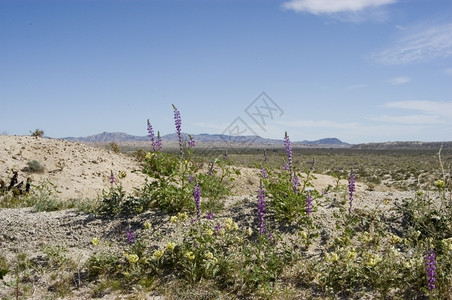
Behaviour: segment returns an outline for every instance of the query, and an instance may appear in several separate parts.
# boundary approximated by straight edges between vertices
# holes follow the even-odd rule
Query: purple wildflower
[[[198,220],[200,217],[200,212],[201,214],[200,207],[200,202],[201,190],[198,184],[196,184],[196,186],[194,188],[193,194],[196,206],[197,216]]]
[[[210,212],[206,215],[206,219],[211,220],[213,220],[214,216],[215,215],[211,212]]]
[[[312,197],[309,192],[306,198],[305,210],[307,215],[309,215],[312,211]]]
[[[195,145],[195,141],[191,135],[189,135],[189,139],[188,144],[189,148],[193,148]]]
[[[226,149],[225,152],[223,156],[223,159],[226,160],[228,159],[228,153]]]
[[[173,105],[174,113],[174,117],[176,129],[181,155],[183,155],[183,145],[181,129],[181,118],[179,110],[176,108],[174,104]]]
[[[291,172],[293,169],[292,152],[292,148],[289,136],[288,137],[287,131],[285,132],[284,143],[287,154],[288,160],[288,170]]]
[[[217,233],[222,229],[222,226],[219,224],[217,224],[214,228],[214,232]]]
[[[110,183],[113,184],[115,183],[115,177],[112,171],[111,172],[110,179]]]
[[[293,192],[296,194],[298,191],[298,187],[300,184],[299,179],[297,175],[294,175],[293,179],[292,177]]]
[[[160,132],[158,131],[156,140],[155,141],[155,148],[157,151],[161,151],[162,149],[162,142],[160,134]]]
[[[214,166],[214,161],[210,162],[209,165],[207,175],[211,176],[212,174],[213,176]]]
[[[315,167],[315,159],[314,157],[311,163],[310,170],[311,172],[314,171]]]
[[[194,180],[194,176],[190,174],[188,177],[188,183],[192,183]]]
[[[355,188],[355,175],[352,173],[350,173],[348,182],[349,198],[349,214],[350,214],[352,209],[352,205]]]
[[[428,280],[428,287],[431,292],[435,287],[436,267],[436,255],[434,249],[430,249],[427,253],[426,258],[425,256],[426,264],[426,269]]]
[[[156,147],[154,131],[149,119],[147,121],[147,129],[148,133],[151,143],[153,150],[154,153],[156,151]]]
[[[264,162],[268,162],[268,157],[266,149],[264,149]]]
[[[267,179],[269,177],[267,172],[265,168],[261,168],[261,174],[262,178]]]
[[[266,205],[265,190],[263,185],[261,184],[258,191],[258,221],[259,233],[262,234],[266,232],[266,226],[264,220]]]
[[[134,235],[133,231],[129,228],[127,232],[127,239],[130,245],[131,244],[134,242]]]

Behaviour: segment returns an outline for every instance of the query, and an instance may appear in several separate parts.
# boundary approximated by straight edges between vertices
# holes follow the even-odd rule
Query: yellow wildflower
[[[443,189],[445,186],[445,182],[442,180],[438,180],[434,182],[434,186],[440,189]]]
[[[171,224],[172,223],[176,223],[178,219],[177,216],[171,216],[170,219]]]
[[[377,264],[382,261],[382,258],[380,256],[373,254],[369,254],[368,257],[367,265],[371,267],[375,266]]]
[[[179,220],[183,222],[184,221],[188,218],[188,216],[186,212],[179,212],[177,215],[177,217]]]
[[[396,244],[402,242],[402,238],[399,237],[393,234],[391,234],[390,237],[390,241],[392,244]]]
[[[94,246],[97,246],[99,243],[100,239],[96,237],[91,240],[93,241],[91,241]]]
[[[153,254],[153,257],[156,259],[160,259],[164,254],[164,250],[155,250]]]
[[[195,254],[191,251],[187,251],[185,255],[186,255],[186,257],[190,260],[194,260],[195,258]]]
[[[232,218],[227,218],[225,222],[225,229],[229,231],[232,230],[237,230],[238,228],[238,224],[235,222],[234,222]]]
[[[307,237],[308,237],[306,232],[302,231],[301,233],[300,231],[300,237],[303,239],[307,239]]]
[[[206,229],[205,233],[207,234],[205,235],[212,236],[213,234],[213,230],[209,228],[207,229]]]
[[[213,260],[214,256],[212,252],[208,251],[207,251],[204,256],[205,256],[206,259]]]
[[[175,249],[176,245],[176,243],[172,242],[168,242],[166,245],[166,249],[170,251],[173,251]]]
[[[347,253],[347,257],[349,260],[353,260],[357,255],[357,252],[353,249],[354,250],[349,250]]]
[[[443,238],[442,243],[448,251],[452,251],[452,238],[447,238],[449,239],[444,239]]]
[[[339,257],[337,253],[333,252],[330,254],[326,253],[325,255],[325,259],[330,262],[335,262],[339,260]]]
[[[138,262],[139,258],[138,255],[134,254],[128,254],[126,257],[130,263],[134,264],[134,263]]]
[[[125,178],[127,174],[126,173],[125,171],[120,171],[119,174],[119,178],[121,179]]]
[[[369,234],[371,233],[365,232],[364,232],[361,238],[362,238],[363,241],[367,243],[371,242],[373,239],[371,235]]]
[[[247,229],[247,235],[251,237],[253,233],[253,231],[249,226]]]
[[[149,152],[148,152],[145,157],[147,159],[151,159],[153,157],[153,153]]]
[[[151,226],[150,222],[146,221],[144,224],[144,228],[146,229],[150,229],[151,227]]]

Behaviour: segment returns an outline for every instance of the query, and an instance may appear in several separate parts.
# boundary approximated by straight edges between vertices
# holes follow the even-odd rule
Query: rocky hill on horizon
[[[204,134],[195,134],[191,135],[196,142],[203,143],[219,143],[250,144],[263,145],[261,144],[272,145],[284,145],[284,139],[269,139],[258,136],[235,136],[220,134]],[[138,142],[149,141],[149,136],[136,136],[121,132],[105,132],[85,137],[65,137],[64,140],[91,143],[107,143],[114,142],[118,143],[125,142]],[[294,141],[291,143],[295,146],[310,145],[310,146],[317,145],[340,147],[350,147],[351,145],[336,138],[324,138],[313,141]],[[178,137],[176,133],[173,133],[162,136],[162,141],[177,141]],[[188,139],[188,134],[184,133],[183,134],[184,139]]]

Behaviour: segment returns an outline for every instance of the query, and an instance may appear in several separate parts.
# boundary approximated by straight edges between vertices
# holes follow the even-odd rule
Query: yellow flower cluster
[[[153,258],[156,259],[160,259],[164,254],[164,250],[155,250],[153,254]]]
[[[452,237],[450,238],[444,239],[443,238],[442,243],[448,251],[452,251]]]
[[[252,228],[250,227],[248,227],[246,231],[247,231],[247,234],[250,238],[252,236],[253,232]]]
[[[137,263],[139,259],[138,255],[134,254],[129,254],[125,252],[124,251],[124,255],[129,262],[129,263],[133,264]]]
[[[390,234],[390,243],[393,244],[397,244],[402,242],[403,240],[403,239],[393,234]]]
[[[383,259],[379,256],[375,254],[369,253],[368,256],[367,266],[372,267],[381,262],[382,260]]]
[[[444,180],[437,180],[434,182],[434,186],[438,188],[439,189],[443,189],[445,187],[445,183]]]
[[[179,212],[177,215],[173,216],[170,217],[170,221],[171,223],[175,223],[179,221],[181,222],[185,222],[183,221],[187,220],[188,216],[186,212]]]
[[[144,228],[148,230],[151,229],[151,225],[150,222],[146,221],[144,224]]]
[[[337,253],[333,252],[331,254],[327,253],[325,255],[325,259],[330,262],[337,262],[339,259],[339,255]]]
[[[370,243],[373,239],[370,233],[366,232],[364,232],[361,237],[361,240],[367,243]]]
[[[99,244],[100,240],[100,239],[96,237],[92,239],[91,243],[95,246],[97,246]]]
[[[170,251],[173,251],[175,249],[176,245],[176,243],[172,242],[168,242],[166,245],[166,249]]]
[[[124,171],[119,171],[119,178],[122,179],[126,177],[127,175],[128,174]]]
[[[354,250],[356,249],[352,249],[348,251],[347,254],[347,259],[352,260],[356,258],[357,254],[358,253]]]
[[[238,230],[238,224],[235,222],[234,222],[232,218],[227,218],[225,222],[225,228],[227,231]]]
[[[205,251],[204,257],[205,259],[211,263],[212,263],[216,264],[218,261],[219,260],[215,257],[214,256],[212,252],[208,251],[206,253]]]
[[[185,255],[186,255],[186,257],[190,260],[194,260],[195,258],[195,254],[191,251],[187,251]]]

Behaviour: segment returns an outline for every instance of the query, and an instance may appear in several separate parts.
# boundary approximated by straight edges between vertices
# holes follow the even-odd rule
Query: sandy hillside
[[[29,136],[8,136],[0,135],[0,176],[8,185],[14,169],[20,172],[18,181],[26,181],[27,176],[31,178],[34,185],[40,184],[45,179],[55,185],[60,199],[81,198],[93,199],[109,188],[111,170],[117,177],[120,171],[126,171],[126,177],[120,181],[127,192],[133,192],[133,187],[139,187],[144,181],[144,177],[140,172],[132,173],[131,171],[140,169],[139,163],[131,157],[104,149],[92,147],[84,144],[46,138],[36,138]],[[44,168],[43,173],[33,173],[24,171],[28,162],[37,160]]]

